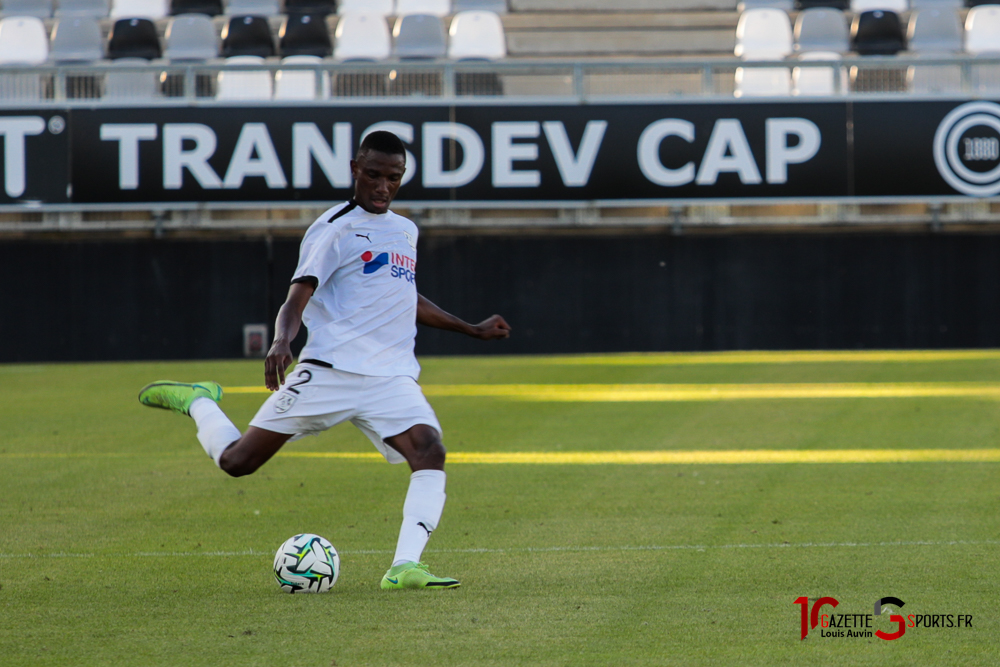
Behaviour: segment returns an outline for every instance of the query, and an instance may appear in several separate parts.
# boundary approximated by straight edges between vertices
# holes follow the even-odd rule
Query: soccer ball
[[[281,589],[289,593],[320,593],[328,591],[336,583],[340,570],[340,560],[337,551],[329,541],[317,535],[308,533],[297,535],[288,539],[278,550],[275,556],[273,569],[274,575]]]

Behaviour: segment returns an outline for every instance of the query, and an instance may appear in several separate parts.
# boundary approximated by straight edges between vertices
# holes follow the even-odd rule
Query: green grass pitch
[[[382,592],[377,585],[392,556],[409,471],[377,460],[279,455],[253,476],[232,480],[203,455],[190,420],[138,404],[137,389],[155,379],[215,380],[230,388],[262,384],[259,361],[0,366],[0,666],[46,665],[377,666],[410,665],[995,665],[1000,658],[999,559],[1000,462],[664,465],[451,464],[445,515],[424,556],[433,571],[463,580],[457,591]],[[1000,446],[1000,403],[989,397],[832,398],[656,402],[553,402],[460,396],[433,398],[450,452],[590,452],[647,450],[862,449],[994,449]],[[549,358],[424,358],[424,384],[994,383],[1000,378],[1000,354],[978,358],[758,361],[750,363],[693,355],[677,363],[565,363]],[[870,614],[876,599],[889,595],[905,600],[904,614],[972,615],[972,628],[909,628],[901,639],[822,637],[820,627],[800,641],[799,596],[837,598],[823,613]],[[341,580],[326,596],[281,593],[270,572],[273,551],[298,531],[322,534],[342,552]],[[290,452],[372,452],[371,446],[350,424],[285,447]],[[264,395],[231,393],[221,404],[237,425],[245,428]],[[880,616],[871,628],[891,631],[896,626]]]

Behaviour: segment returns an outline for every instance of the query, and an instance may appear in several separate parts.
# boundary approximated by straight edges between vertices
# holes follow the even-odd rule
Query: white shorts
[[[307,363],[299,363],[286,378],[284,384],[265,401],[249,425],[274,432],[293,435],[290,441],[309,435],[315,435],[348,420],[365,434],[390,464],[405,462],[405,457],[384,443],[385,439],[402,433],[419,424],[429,425],[441,434],[442,430],[434,412],[414,379],[406,376],[381,377],[360,375]]]

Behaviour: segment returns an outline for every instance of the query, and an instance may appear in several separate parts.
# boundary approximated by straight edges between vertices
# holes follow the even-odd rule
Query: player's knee
[[[241,455],[231,446],[223,452],[219,459],[219,468],[231,476],[239,477],[251,474],[259,467],[255,465],[245,457]]]
[[[432,437],[424,438],[419,441],[414,443],[417,461],[415,461],[413,466],[414,470],[421,469],[430,469],[443,470],[446,457],[446,450],[438,435],[435,433]]]

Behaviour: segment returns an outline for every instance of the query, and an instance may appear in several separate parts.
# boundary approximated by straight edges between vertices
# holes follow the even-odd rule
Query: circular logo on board
[[[936,132],[933,145],[935,163],[942,178],[957,191],[967,195],[985,197],[1000,194],[1000,105],[988,102],[972,102],[960,106],[950,112],[941,122]]]

